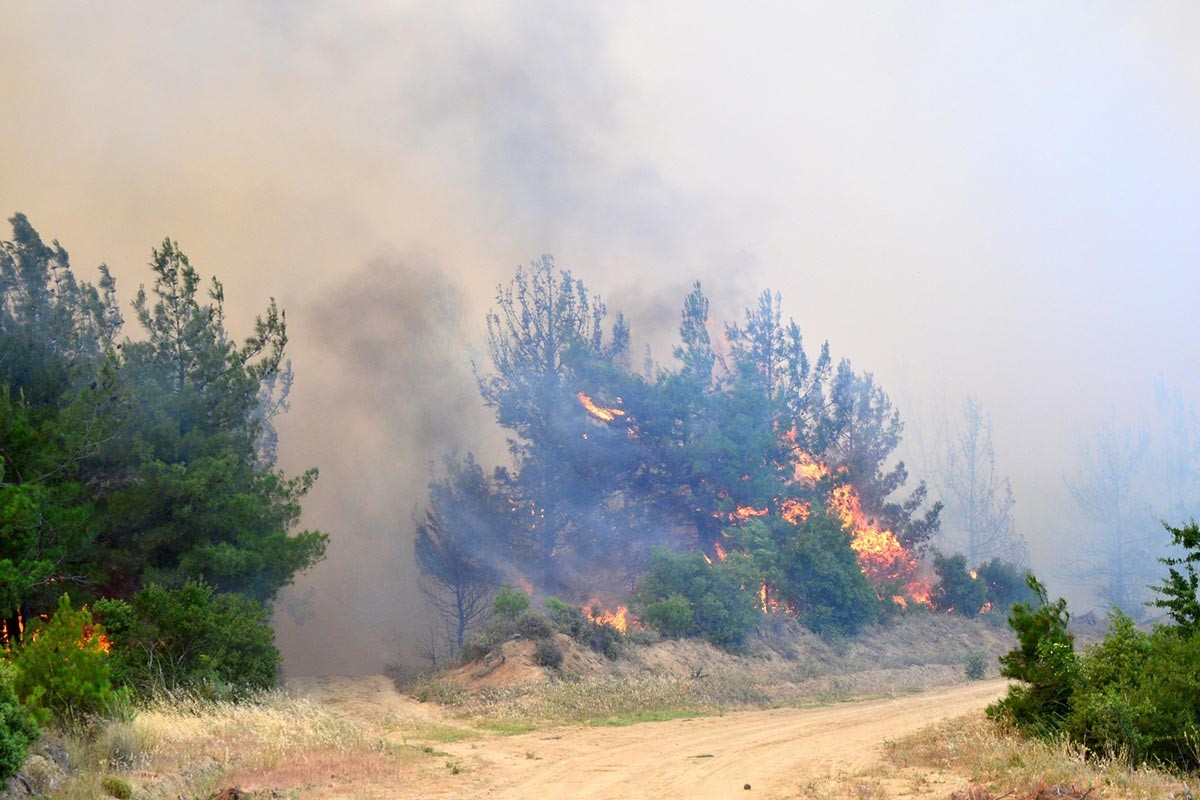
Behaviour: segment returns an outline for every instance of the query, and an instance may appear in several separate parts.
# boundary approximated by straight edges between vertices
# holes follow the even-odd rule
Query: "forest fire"
[[[781,505],[780,516],[786,521],[792,524],[799,524],[808,519],[811,514],[811,504],[790,498],[783,501]]]
[[[747,521],[753,518],[767,516],[770,510],[766,508],[757,508],[746,506],[739,506],[736,510],[728,515],[729,521],[734,522]]]
[[[830,470],[825,464],[815,459],[805,451],[798,448],[795,450],[797,461],[795,468],[795,478],[798,482],[803,481],[813,484],[829,476]]]
[[[584,606],[584,614],[593,622],[599,625],[603,625],[613,628],[621,633],[626,634],[629,626],[628,607],[620,604],[615,611],[604,610],[599,600],[593,599]]]
[[[859,562],[868,578],[877,585],[886,582],[904,581],[910,598],[919,603],[929,604],[930,588],[923,580],[913,578],[918,565],[917,560],[902,544],[891,530],[882,529],[866,517],[862,510],[857,492],[852,485],[847,484],[835,488],[830,494],[830,507],[853,533],[852,548],[858,555]]]
[[[577,399],[589,415],[598,420],[606,422],[612,422],[618,417],[625,417],[625,411],[617,407],[608,408],[597,405],[590,396],[582,392],[577,392]]]
[[[82,632],[81,639],[78,646],[82,650],[91,647],[107,653],[110,652],[112,647],[111,642],[108,638],[102,631],[98,631],[94,625],[84,625]]]

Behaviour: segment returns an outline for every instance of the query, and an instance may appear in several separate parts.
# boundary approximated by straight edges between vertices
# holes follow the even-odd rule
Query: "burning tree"
[[[780,295],[765,292],[739,325],[727,326],[728,359],[717,356],[710,337],[709,303],[697,282],[684,301],[675,369],[637,375],[629,367],[629,328],[620,316],[605,337],[606,308],[574,277],[545,257],[498,291],[496,308],[488,317],[490,372],[476,366],[481,393],[511,436],[512,471],[497,490],[506,498],[513,527],[501,534],[498,526],[472,551],[514,583],[529,581],[532,589],[581,601],[599,596],[617,601],[646,569],[654,545],[701,553],[710,563],[734,554],[756,574],[745,582],[759,611],[794,613],[822,630],[851,630],[874,617],[879,602],[926,601],[929,589],[919,577],[917,551],[937,526],[938,504],[923,512],[924,485],[899,501],[892,499],[908,478],[904,465],[891,459],[903,431],[898,414],[870,375],[859,375],[845,360],[835,368],[826,343],[810,361],[795,320],[783,321]],[[683,613],[676,598],[652,613]]]

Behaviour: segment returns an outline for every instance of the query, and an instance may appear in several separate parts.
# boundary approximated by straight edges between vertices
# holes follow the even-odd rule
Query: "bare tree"
[[[1094,583],[1099,598],[1135,618],[1143,617],[1146,585],[1160,573],[1155,557],[1163,548],[1152,544],[1162,538],[1161,527],[1155,520],[1149,506],[1138,492],[1136,479],[1147,453],[1149,441],[1145,433],[1108,421],[1098,430],[1093,441],[1082,449],[1082,463],[1075,477],[1066,479],[1068,489],[1079,510],[1090,524],[1093,534],[1086,544],[1086,550],[1093,558],[1080,574]]]
[[[1196,518],[1200,513],[1200,423],[1195,408],[1187,403],[1178,387],[1170,387],[1161,382],[1156,386],[1155,405],[1157,416],[1153,436],[1154,465],[1160,478],[1155,482],[1161,496],[1156,504],[1167,520],[1178,521]]]
[[[452,658],[463,645],[466,635],[485,621],[491,610],[491,597],[499,583],[498,554],[505,551],[510,535],[511,506],[469,453],[464,459],[447,458],[445,477],[430,483],[430,507],[416,523],[415,555],[421,575],[419,588],[438,622],[445,625],[447,657]]]
[[[960,551],[973,566],[993,558],[1024,565],[1027,555],[1026,540],[1015,530],[1012,510],[1015,503],[1008,478],[997,471],[990,417],[974,397],[966,397],[959,426],[945,435],[944,453],[938,468],[938,488],[946,509],[942,519],[942,539],[948,547]]]

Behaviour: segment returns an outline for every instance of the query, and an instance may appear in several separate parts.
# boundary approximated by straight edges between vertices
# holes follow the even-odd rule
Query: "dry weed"
[[[215,702],[186,695],[164,697],[150,704],[130,720],[110,721],[92,733],[91,739],[74,741],[81,767],[57,796],[63,799],[102,796],[94,792],[105,770],[119,770],[145,797],[209,796],[221,786],[238,785],[249,788],[309,789],[338,776],[337,781],[382,781],[419,756],[418,751],[369,739],[361,728],[308,701],[275,690],[242,703]]]
[[[988,720],[981,714],[974,714],[941,724],[900,740],[887,743],[886,752],[890,760],[899,767],[920,770],[934,769],[948,771],[964,776],[971,786],[957,797],[973,800],[989,800],[1003,796],[1014,799],[1058,796],[1065,798],[1085,794],[1090,798],[1163,798],[1185,790],[1185,782],[1178,777],[1143,766],[1133,767],[1121,757],[1099,757],[1064,739],[1049,741],[1027,739]]]

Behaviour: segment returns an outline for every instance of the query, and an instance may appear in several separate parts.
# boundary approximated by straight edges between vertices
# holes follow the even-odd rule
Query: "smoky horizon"
[[[1106,609],[1117,562],[1130,608],[1142,608],[1168,538],[1160,523],[1180,524],[1200,513],[1200,344],[1190,307],[1200,288],[1195,220],[1200,209],[1200,54],[1193,48],[1200,12],[1183,6],[928,9],[771,6],[755,14],[681,3],[540,6],[517,2],[482,11],[465,4],[372,4],[334,11],[311,4],[209,4],[201,9],[118,2],[99,7],[7,4],[0,43],[0,212],[25,214],[45,239],[62,242],[80,279],[95,281],[99,263],[112,269],[125,315],[163,236],[176,240],[203,275],[223,281],[230,334],[243,338],[272,297],[286,310],[295,383],[289,412],[278,420],[280,466],[290,473],[320,469],[300,526],[330,533],[328,557],[286,590],[275,607],[278,638],[290,674],[379,672],[390,661],[416,662],[429,624],[412,547],[431,483],[450,455],[472,453],[484,467],[513,466],[504,430],[481,398],[478,378],[492,373],[486,317],[517,270],[549,254],[607,305],[606,327],[621,313],[628,322],[630,372],[676,370],[681,310],[696,280],[709,301],[713,344],[768,292],[779,292],[783,320],[795,319],[811,360],[823,344],[886,392],[904,427],[890,462],[907,466],[906,493],[922,481],[945,506],[937,545],[969,550],[954,501],[966,431],[994,465],[988,484],[1026,550],[1019,557],[1078,613]],[[600,390],[587,395],[601,411],[613,400]]]

